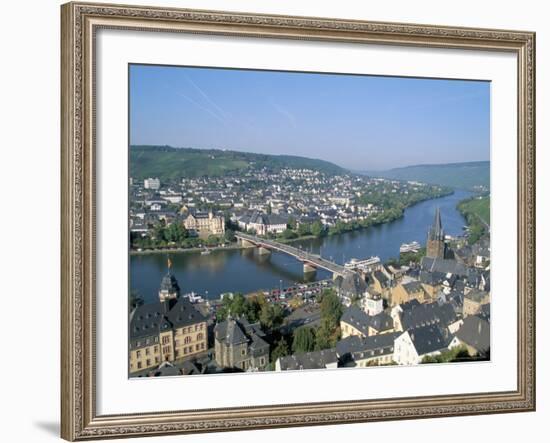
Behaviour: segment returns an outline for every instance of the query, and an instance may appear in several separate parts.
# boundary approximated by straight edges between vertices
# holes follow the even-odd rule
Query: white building
[[[429,356],[435,356],[439,355],[443,352],[460,345],[460,341],[455,336],[435,325],[431,325],[413,329],[406,331],[395,339],[394,348],[394,354],[393,358],[396,363],[400,365],[415,365],[421,363],[424,357]]]
[[[373,295],[367,293],[367,294],[364,300],[364,309],[367,314],[371,316],[375,316],[383,311],[383,302],[382,298],[379,294]]]
[[[144,180],[144,187],[145,189],[158,190],[160,187],[160,180],[157,178],[148,178]]]

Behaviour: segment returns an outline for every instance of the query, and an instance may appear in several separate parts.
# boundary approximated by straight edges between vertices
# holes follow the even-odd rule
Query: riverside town
[[[465,117],[457,118],[456,130],[438,120],[475,112],[488,117],[488,88],[486,83],[349,76],[147,66],[131,67],[129,217],[128,376],[145,377],[371,367],[394,365],[453,364],[490,360],[491,303],[490,202],[488,124],[479,130]],[[375,81],[399,92],[384,98],[398,100],[403,108],[385,117],[396,119],[407,134],[389,133],[378,139],[374,125],[368,134],[377,144],[354,145],[366,122],[351,123],[316,111],[324,106],[311,84],[322,81],[324,90],[340,92],[322,95],[337,110],[344,94],[351,107],[356,94],[346,95],[347,81],[368,90]],[[258,94],[240,97],[253,109],[245,118],[241,104],[233,103],[230,90],[238,85],[253,92],[268,76],[272,95],[266,102],[256,103]],[[341,154],[335,154],[331,143],[318,136],[314,145],[306,142],[309,124],[319,131],[344,127]],[[408,94],[426,96],[427,116],[435,99],[432,124],[408,110]],[[166,95],[166,108],[153,109],[165,89],[156,86],[166,74],[166,85],[177,81],[182,95]],[[254,135],[265,119],[268,135],[276,141],[271,143]],[[414,143],[414,135],[422,140],[412,161],[405,145]],[[443,141],[452,135],[463,134],[460,147]],[[358,103],[381,99],[366,93],[357,97]],[[178,148],[172,146],[215,146],[217,142],[229,148]],[[171,145],[147,145],[152,136]],[[183,113],[177,124],[171,120],[176,108]],[[378,114],[366,106],[363,112],[374,120]],[[291,83],[299,97],[296,101],[288,91]],[[254,139],[257,147],[240,150]],[[389,145],[403,148],[382,149],[383,142]],[[411,127],[426,124],[421,132]],[[181,139],[169,139],[173,132]]]

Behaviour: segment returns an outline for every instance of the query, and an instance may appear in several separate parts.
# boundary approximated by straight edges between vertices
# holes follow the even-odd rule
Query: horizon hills
[[[221,148],[174,147],[167,145],[130,145],[130,176],[140,179],[154,176],[166,181],[187,177],[214,176],[226,175],[253,168],[265,168],[276,170],[287,168],[307,168],[330,174],[351,173],[383,178],[407,181],[416,181],[464,189],[483,188],[489,189],[490,183],[490,161],[472,161],[445,163],[413,164],[384,170],[354,169],[345,168],[327,160],[284,154],[264,154]]]

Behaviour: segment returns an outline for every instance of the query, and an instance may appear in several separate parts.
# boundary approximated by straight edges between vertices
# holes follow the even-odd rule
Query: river
[[[209,298],[218,298],[221,292],[237,292],[248,293],[260,289],[269,289],[290,286],[297,282],[306,282],[303,272],[302,264],[292,257],[275,252],[269,255],[260,255],[252,248],[242,250],[217,250],[208,255],[197,253],[174,253],[170,254],[173,265],[172,271],[178,280],[183,294],[193,291]],[[456,208],[457,203],[471,195],[468,191],[456,190],[454,194],[440,198],[428,200],[407,208],[402,218],[392,222],[349,233],[321,238],[294,242],[293,245],[320,254],[324,257],[341,264],[353,258],[366,258],[376,255],[383,261],[399,256],[399,248],[401,244],[416,241],[425,246],[427,232],[433,220],[436,207],[440,208],[443,227],[446,233],[455,236],[461,234],[465,221]],[[135,291],[147,302],[157,301],[159,284],[166,271],[166,254],[144,254],[130,256],[130,279],[131,289]],[[331,278],[330,273],[319,269],[315,274],[310,274],[306,280]]]

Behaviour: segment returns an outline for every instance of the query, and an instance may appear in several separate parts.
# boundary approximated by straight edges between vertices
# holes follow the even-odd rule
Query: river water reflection
[[[289,286],[297,282],[306,281],[301,263],[289,256],[275,252],[269,255],[259,255],[253,248],[244,250],[226,250],[214,251],[208,255],[197,253],[179,253],[171,254],[174,274],[178,280],[183,293],[194,291],[210,298],[218,298],[221,292],[252,292],[259,289],[269,289]],[[400,244],[416,241],[425,246],[427,232],[433,220],[436,207],[440,207],[443,226],[446,233],[452,235],[461,234],[465,221],[456,208],[457,203],[472,194],[458,189],[454,194],[441,198],[425,201],[406,209],[403,218],[390,223],[340,235],[296,242],[292,245],[314,252],[341,264],[353,258],[366,258],[376,255],[384,261],[399,255]],[[156,301],[160,280],[166,272],[166,254],[148,254],[130,256],[130,279],[131,289],[136,291],[148,302]],[[330,273],[319,269],[315,274],[308,275],[306,280],[330,278]]]

